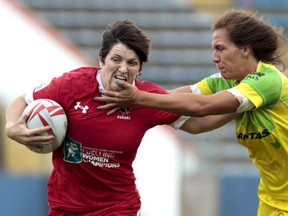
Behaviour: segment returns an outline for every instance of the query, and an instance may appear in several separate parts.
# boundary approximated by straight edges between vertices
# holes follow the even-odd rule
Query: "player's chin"
[[[221,76],[226,79],[229,79],[229,73],[226,73],[221,71]]]

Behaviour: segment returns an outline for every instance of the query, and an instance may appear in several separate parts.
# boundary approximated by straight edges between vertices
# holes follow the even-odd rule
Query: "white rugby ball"
[[[27,120],[27,127],[31,129],[33,128],[37,128],[45,126],[51,126],[51,130],[47,133],[56,136],[52,144],[42,145],[41,144],[37,145],[33,145],[25,146],[32,151],[38,153],[49,153],[53,151],[59,147],[63,142],[66,135],[67,127],[67,117],[63,108],[56,102],[52,100],[48,99],[39,99],[32,102],[25,108],[24,112],[29,112],[32,108],[32,112]]]

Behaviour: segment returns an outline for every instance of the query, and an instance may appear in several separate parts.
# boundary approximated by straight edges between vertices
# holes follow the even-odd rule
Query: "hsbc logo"
[[[75,110],[81,109],[82,111],[82,113],[87,113],[87,111],[89,108],[87,105],[83,106],[82,107],[81,102],[77,102],[75,106],[74,107]]]

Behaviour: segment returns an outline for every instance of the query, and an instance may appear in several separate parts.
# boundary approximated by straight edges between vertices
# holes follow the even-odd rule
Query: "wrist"
[[[142,96],[140,96],[144,93],[142,91],[138,90],[137,89],[134,95],[134,99],[133,104],[142,105],[141,102],[141,100]]]

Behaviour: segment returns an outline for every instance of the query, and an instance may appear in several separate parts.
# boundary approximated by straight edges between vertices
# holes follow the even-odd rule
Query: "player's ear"
[[[242,54],[242,55],[245,59],[251,52],[251,46],[249,45],[243,45],[242,47],[241,45],[241,49],[240,47]]]

